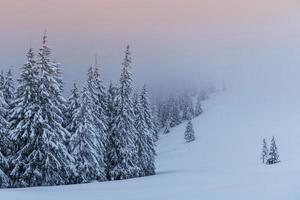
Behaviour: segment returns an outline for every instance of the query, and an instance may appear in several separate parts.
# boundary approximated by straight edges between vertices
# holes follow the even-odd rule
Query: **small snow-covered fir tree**
[[[170,133],[171,126],[170,125],[170,120],[168,119],[165,124],[165,128],[163,133],[166,134]]]
[[[271,141],[270,146],[269,154],[266,164],[275,164],[279,162],[280,162],[279,157],[278,151],[275,139],[275,137],[273,136]]]
[[[195,115],[196,117],[202,114],[203,110],[202,111],[201,100],[202,102],[201,98],[202,99],[200,95],[198,95],[195,109]]]
[[[144,110],[140,100],[142,100],[136,97],[134,102],[136,102],[135,106],[134,104],[136,116],[135,117],[135,127],[137,131],[137,137],[136,144],[138,149],[139,165],[140,170],[139,175],[142,176],[146,176],[155,174],[155,167],[154,163],[155,159],[155,151],[154,147],[153,134],[149,128],[146,122],[145,117]]]
[[[106,180],[104,156],[105,151],[103,142],[97,139],[98,129],[98,123],[102,123],[95,114],[94,110],[95,106],[88,89],[84,88],[81,97],[80,106],[75,109],[73,113],[72,120],[71,124],[69,124],[70,130],[73,130],[70,141],[70,145],[71,153],[75,159],[75,166],[77,174],[75,180],[76,183],[84,183],[92,181],[97,179],[102,181]]]
[[[267,160],[269,152],[267,144],[265,137],[263,140],[263,144],[261,156],[262,163],[265,163]]]
[[[195,140],[195,134],[192,122],[190,119],[187,124],[184,136],[184,138],[186,142],[191,142]]]
[[[111,168],[109,174],[110,172],[110,178],[114,180],[118,180],[131,178],[139,176],[139,172],[140,170],[139,165],[138,150],[135,143],[137,139],[137,131],[134,125],[134,116],[133,105],[131,97],[132,89],[132,76],[129,70],[131,62],[129,47],[128,45],[125,52],[125,58],[122,64],[123,66],[120,79],[120,83],[117,94],[115,99],[116,111],[116,116],[109,138],[109,144],[111,145],[109,155],[110,164]]]

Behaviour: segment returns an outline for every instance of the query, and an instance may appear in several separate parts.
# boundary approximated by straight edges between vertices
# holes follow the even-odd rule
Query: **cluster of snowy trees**
[[[280,162],[279,157],[279,155],[275,139],[274,135],[271,140],[270,148],[268,148],[268,143],[267,145],[266,139],[263,139],[263,144],[261,156],[262,163],[270,165],[272,164],[276,164],[276,163]]]
[[[200,92],[197,97],[196,103],[194,106],[193,101],[193,96],[187,92],[185,92],[184,95],[178,96],[180,97],[174,97],[176,96],[172,95],[166,100],[159,102],[157,107],[157,126],[161,128],[164,128],[164,132],[165,134],[169,133],[171,128],[176,126],[180,124],[184,121],[188,121],[202,114],[203,111],[201,105],[201,101],[205,100],[207,98],[207,94],[204,92]]]
[[[107,90],[104,84],[97,64],[89,69],[87,75],[87,80],[82,90],[79,90],[75,82],[71,91],[71,95],[67,101],[63,96],[63,83],[61,66],[51,59],[51,51],[47,44],[47,38],[46,33],[43,38],[42,46],[36,55],[31,47],[27,54],[27,63],[21,67],[21,74],[17,81],[16,87],[10,70],[5,76],[2,72],[0,79],[0,187],[21,187],[55,185],[84,183],[96,180],[100,181],[125,179],[155,174],[154,160],[155,156],[155,142],[158,138],[158,128],[148,96],[146,85],[139,94],[133,95],[132,76],[130,72],[131,60],[129,45],[126,49],[120,79],[118,85],[110,84]]]

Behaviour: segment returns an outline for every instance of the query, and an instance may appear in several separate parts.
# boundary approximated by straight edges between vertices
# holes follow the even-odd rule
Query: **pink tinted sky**
[[[95,53],[99,54],[103,65],[104,71],[109,79],[118,72],[121,60],[123,47],[128,43],[132,44],[137,68],[136,73],[141,74],[140,79],[144,80],[143,73],[148,72],[153,76],[160,76],[168,71],[180,71],[169,76],[176,77],[183,72],[179,70],[183,66],[194,72],[203,71],[218,70],[222,67],[244,64],[245,59],[253,60],[254,64],[263,57],[265,64],[274,65],[270,57],[276,49],[284,49],[283,53],[290,51],[298,51],[297,46],[300,42],[298,38],[300,33],[299,22],[300,1],[294,0],[154,0],[5,0],[0,0],[0,66],[21,65],[24,61],[24,54],[30,40],[37,49],[44,29],[48,30],[50,43],[56,58],[65,65],[65,75],[71,79],[83,79],[82,75],[91,62]],[[267,52],[261,52],[263,48]]]

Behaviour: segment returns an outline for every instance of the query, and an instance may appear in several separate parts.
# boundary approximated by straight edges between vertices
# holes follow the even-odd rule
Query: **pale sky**
[[[93,62],[95,53],[99,56],[105,81],[118,78],[124,50],[126,44],[131,44],[134,64],[133,69],[138,83],[146,82],[153,85],[154,80],[161,80],[158,85],[174,82],[178,84],[178,80],[197,81],[205,77],[228,80],[235,79],[234,84],[239,81],[250,80],[249,82],[259,79],[265,81],[265,76],[271,74],[283,81],[290,75],[297,77],[300,66],[300,2],[296,0],[154,0],[26,0],[0,0],[0,67],[5,68],[12,66],[21,66],[25,61],[25,54],[31,40],[33,47],[37,50],[40,44],[42,34],[46,28],[49,36],[49,45],[53,50],[53,57],[64,66],[64,76],[67,82],[75,80],[81,82],[86,78],[84,74],[89,66]]]

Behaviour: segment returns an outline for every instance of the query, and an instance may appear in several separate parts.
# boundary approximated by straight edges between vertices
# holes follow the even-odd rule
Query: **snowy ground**
[[[188,144],[184,143],[183,136],[185,124],[175,128],[167,135],[162,136],[157,148],[157,175],[155,176],[122,181],[86,184],[70,186],[48,187],[17,189],[6,189],[0,190],[0,199],[11,200],[67,200],[96,199],[113,200],[117,199],[128,200],[197,200],[201,199],[208,200],[228,199],[232,200],[275,199],[281,200],[300,199],[300,184],[299,180],[300,174],[300,101],[299,96],[290,92],[288,96],[275,91],[271,94],[261,93],[254,96],[249,93],[235,93],[229,91],[225,93],[218,93],[203,103],[204,113],[193,121],[197,139],[195,142]],[[281,163],[273,166],[268,166],[261,164],[259,158],[262,138],[266,137],[269,141],[272,135],[276,136],[280,155]]]

